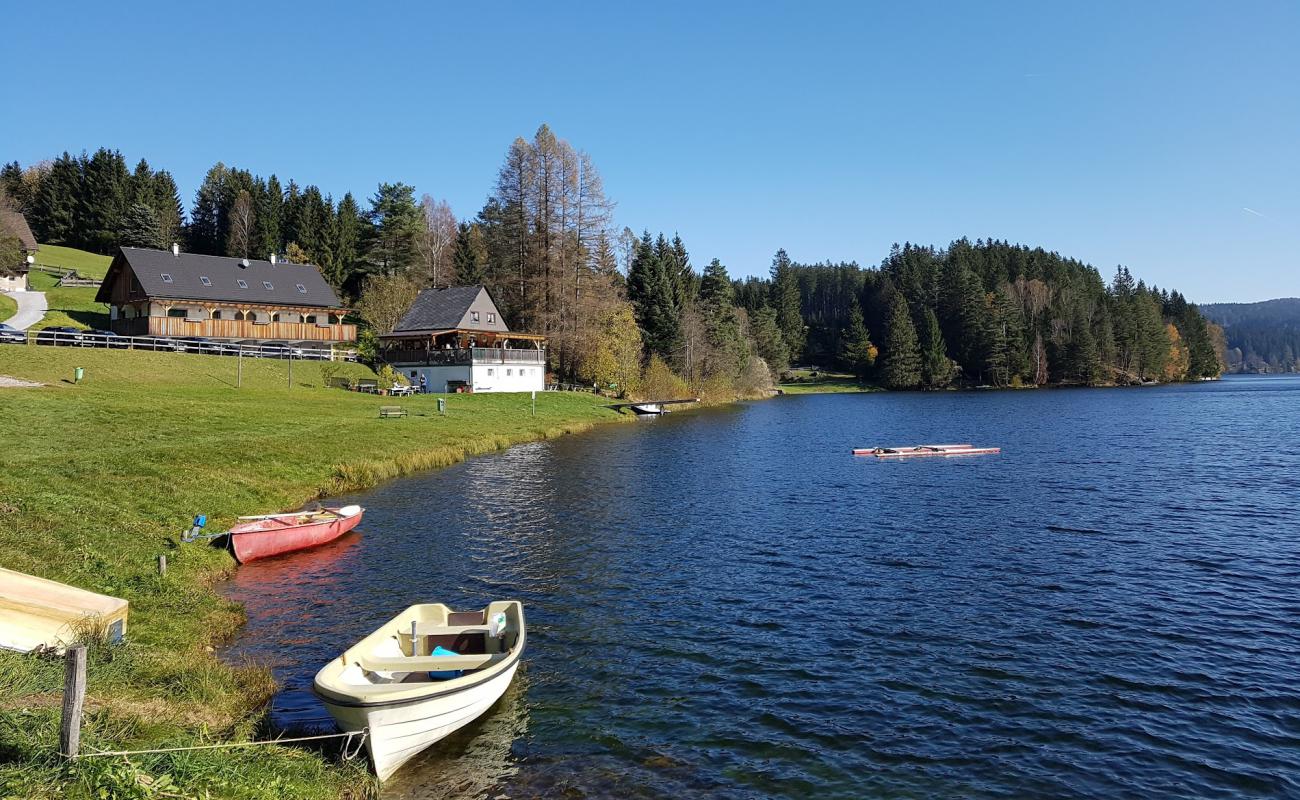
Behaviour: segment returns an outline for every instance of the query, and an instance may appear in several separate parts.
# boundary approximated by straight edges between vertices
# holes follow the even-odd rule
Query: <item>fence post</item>
[[[158,572],[159,576],[165,576],[167,571],[167,556],[161,553],[158,557]]]
[[[65,675],[60,732],[60,753],[67,759],[75,758],[79,753],[80,728],[83,711],[86,680],[86,661],[87,651],[85,645],[76,645],[67,649],[65,657]]]
[[[237,388],[242,388],[242,367],[243,345],[237,345]]]

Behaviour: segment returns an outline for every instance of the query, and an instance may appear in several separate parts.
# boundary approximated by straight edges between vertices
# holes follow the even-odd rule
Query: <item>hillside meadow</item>
[[[286,361],[244,359],[243,388],[236,388],[236,359],[221,356],[14,346],[0,348],[0,375],[40,382],[43,388],[0,388],[0,417],[7,425],[0,457],[0,565],[130,600],[129,642],[119,647],[92,646],[83,749],[130,750],[263,738],[261,708],[275,690],[268,670],[255,665],[227,666],[212,651],[242,625],[242,610],[216,594],[212,585],[236,565],[223,550],[178,541],[193,514],[208,514],[210,530],[224,530],[240,515],[291,509],[311,499],[368,486],[406,472],[448,465],[467,456],[579,430],[620,418],[592,394],[540,393],[533,417],[528,395],[449,395],[446,417],[437,413],[435,395],[400,399],[410,417],[380,420],[377,408],[394,400],[323,387],[322,368],[357,377],[373,376],[365,366],[294,362],[291,388]],[[62,660],[0,652],[0,797],[204,796],[242,798],[363,796],[374,789],[369,774],[358,761],[340,767],[335,754],[291,747],[261,747],[58,763],[57,736]],[[166,577],[158,577],[155,560],[164,553],[170,561]],[[78,365],[86,370],[83,383],[70,380]],[[141,786],[174,788],[146,796]]]

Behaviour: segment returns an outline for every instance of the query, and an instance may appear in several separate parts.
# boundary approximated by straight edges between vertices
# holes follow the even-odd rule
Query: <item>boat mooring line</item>
[[[122,756],[152,754],[217,749],[224,749],[260,745],[274,745],[346,737],[347,741],[343,744],[343,755],[345,760],[350,760],[358,754],[368,734],[368,727],[359,731],[269,740],[252,741],[141,750],[107,751],[97,751],[76,755],[73,759],[106,756]],[[360,737],[356,747],[350,750],[353,737]]]

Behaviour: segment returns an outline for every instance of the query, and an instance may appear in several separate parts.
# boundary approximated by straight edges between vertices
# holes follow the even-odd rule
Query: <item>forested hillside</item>
[[[1227,368],[1231,371],[1262,372],[1300,372],[1300,298],[1283,298],[1254,303],[1240,303],[1207,304],[1200,307],[1207,318],[1222,326],[1226,337],[1227,350],[1226,355]]]
[[[108,149],[24,167],[15,162],[0,168],[0,202],[24,211],[40,242],[110,253],[122,245],[162,248],[175,241],[193,252],[260,258],[276,253],[290,261],[315,264],[365,322],[361,350],[373,353],[374,336],[390,330],[421,288],[481,282],[490,288],[512,328],[543,334],[550,340],[550,368],[558,379],[662,396],[692,394],[720,397],[760,394],[794,362],[840,368],[891,388],[1129,383],[1194,379],[1220,373],[1214,329],[1178,292],[1149,287],[1120,267],[1108,285],[1095,268],[1046,250],[991,240],[958,240],[943,248],[897,245],[876,269],[849,263],[797,264],[779,250],[766,277],[735,281],[716,257],[698,271],[682,238],[616,227],[600,175],[590,158],[542,125],[532,138],[512,141],[480,211],[459,221],[448,204],[401,182],[381,183],[363,207],[350,192],[337,201],[314,186],[217,163],[206,173],[187,215],[171,175],[141,159],[132,171],[120,152]]]

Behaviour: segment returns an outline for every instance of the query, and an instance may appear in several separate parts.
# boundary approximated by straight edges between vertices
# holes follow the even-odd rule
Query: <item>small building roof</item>
[[[96,297],[98,302],[109,302],[110,289],[124,268],[130,269],[148,298],[155,298],[329,308],[340,308],[341,304],[335,292],[312,265],[185,253],[175,254],[171,251],[123,247],[113,261]]]
[[[35,252],[38,248],[38,244],[23,214],[17,211],[6,209],[0,209],[0,233],[17,237],[25,250],[29,253]]]
[[[484,285],[471,285],[422,290],[413,304],[394,329],[391,335],[407,333],[426,333],[459,329],[503,333],[510,332]],[[494,322],[472,322],[469,316],[471,309],[475,305],[494,314]]]

